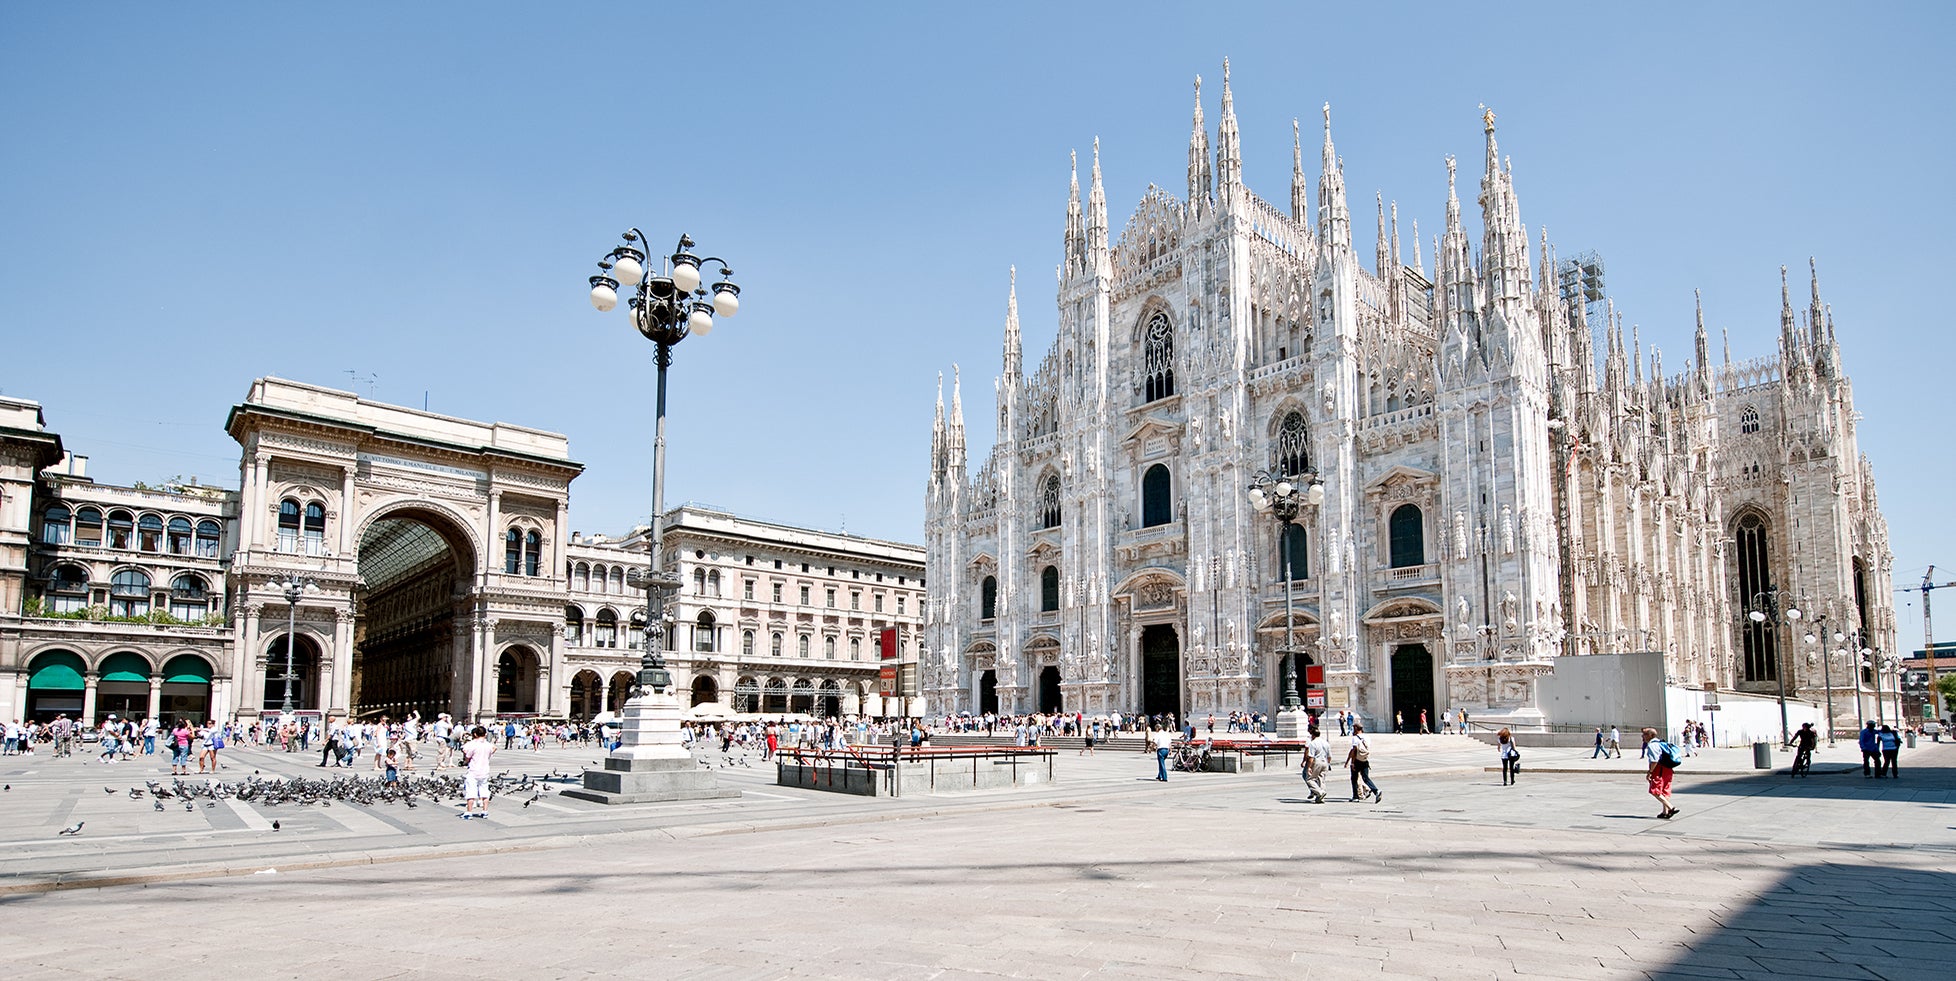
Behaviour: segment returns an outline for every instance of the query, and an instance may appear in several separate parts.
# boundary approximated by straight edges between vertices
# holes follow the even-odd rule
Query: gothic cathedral
[[[1058,337],[1034,371],[1024,372],[1015,285],[1007,304],[994,448],[974,471],[968,464],[960,384],[947,417],[940,384],[927,493],[928,598],[922,680],[932,712],[1274,712],[1293,680],[1313,710],[1350,709],[1369,721],[1465,708],[1475,719],[1533,725],[1547,719],[1539,689],[1561,658],[1659,651],[1665,687],[1818,696],[1821,682],[1784,610],[1800,603],[1878,650],[1895,649],[1890,552],[1869,463],[1857,453],[1852,393],[1816,276],[1808,309],[1796,312],[1783,285],[1778,356],[1714,364],[1700,308],[1693,358],[1674,376],[1625,333],[1609,302],[1585,290],[1582,263],[1558,263],[1544,232],[1532,257],[1513,179],[1486,112],[1478,249],[1465,231],[1449,156],[1445,227],[1427,270],[1414,224],[1412,262],[1403,262],[1396,208],[1379,207],[1376,263],[1364,269],[1354,251],[1345,180],[1326,110],[1314,213],[1295,127],[1289,211],[1275,208],[1242,184],[1239,137],[1226,68],[1213,154],[1198,81],[1184,201],[1152,186],[1112,245],[1097,142],[1083,204],[1076,163],[1058,277]],[[1290,522],[1255,507],[1247,491],[1259,474],[1311,490]],[[1867,691],[1874,675],[1829,683]]]

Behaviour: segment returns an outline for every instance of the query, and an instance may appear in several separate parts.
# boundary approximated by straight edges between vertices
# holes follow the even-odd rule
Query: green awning
[[[212,678],[212,670],[207,661],[200,657],[186,654],[173,658],[164,666],[163,683],[194,683],[209,684]]]
[[[40,656],[34,660],[28,685],[29,689],[50,690],[69,690],[80,691],[86,688],[83,660],[75,654],[64,652],[51,652]]]
[[[99,674],[99,680],[105,682],[148,682],[150,675],[149,664],[139,655],[126,651],[111,655],[103,661]]]

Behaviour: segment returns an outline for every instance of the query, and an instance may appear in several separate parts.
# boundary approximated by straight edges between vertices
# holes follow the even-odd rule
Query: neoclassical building
[[[1298,657],[1311,704],[1379,720],[1461,707],[1486,720],[1542,721],[1538,687],[1563,657],[1662,651],[1666,687],[1819,697],[1822,671],[1800,656],[1797,626],[1746,619],[1767,593],[1859,631],[1877,650],[1895,648],[1890,551],[1869,462],[1857,452],[1852,391],[1816,273],[1802,309],[1784,286],[1775,354],[1743,362],[1713,351],[1701,307],[1686,369],[1672,375],[1624,329],[1587,261],[1559,262],[1545,234],[1532,246],[1490,111],[1484,115],[1479,242],[1470,240],[1448,157],[1444,223],[1427,266],[1413,225],[1411,262],[1402,254],[1397,206],[1379,202],[1375,259],[1361,263],[1327,105],[1314,205],[1296,129],[1288,208],[1268,204],[1242,183],[1240,138],[1226,71],[1213,152],[1198,80],[1184,198],[1151,186],[1113,242],[1097,144],[1084,200],[1075,168],[1058,271],[1058,337],[1030,371],[1023,362],[1015,287],[1009,294],[995,398],[996,443],[972,467],[958,381],[947,417],[940,386],[926,494],[929,581],[923,683],[932,705],[951,710],[1200,712],[1277,707],[1289,578]],[[1245,491],[1258,472],[1277,472],[1323,493],[1288,525],[1255,509]]]
[[[617,538],[569,532],[569,485],[581,472],[563,435],[502,423],[484,423],[374,402],[343,391],[262,377],[231,410],[225,428],[241,447],[240,488],[105,486],[86,477],[86,458],[68,454],[34,402],[0,397],[0,719],[135,716],[249,718],[281,707],[289,679],[297,709],[361,715],[450,712],[461,718],[527,715],[590,717],[623,704],[638,664],[646,619],[647,533],[643,527]],[[918,547],[756,521],[693,505],[668,512],[665,559],[690,584],[671,600],[670,669],[688,701],[733,710],[823,714],[902,711],[916,698],[915,663],[923,604],[922,555]],[[315,585],[292,606],[278,584],[296,578]]]

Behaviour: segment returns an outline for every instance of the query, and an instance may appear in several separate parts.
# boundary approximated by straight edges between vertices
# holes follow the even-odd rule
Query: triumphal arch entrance
[[[240,510],[232,573],[241,716],[281,707],[289,643],[299,709],[354,716],[452,713],[458,720],[512,713],[562,714],[568,709],[564,659],[563,553],[569,485],[583,468],[569,459],[566,436],[503,423],[483,423],[368,401],[348,392],[262,377],[231,411],[226,428],[243,449]],[[297,579],[315,585],[296,602],[296,623],[287,637],[289,605],[280,584]]]

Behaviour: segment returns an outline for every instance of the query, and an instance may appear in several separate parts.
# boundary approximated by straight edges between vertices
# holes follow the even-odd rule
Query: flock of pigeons
[[[403,775],[393,783],[376,776],[338,775],[325,779],[267,777],[256,772],[240,781],[187,782],[180,778],[170,782],[146,781],[143,787],[128,787],[126,794],[131,801],[150,800],[155,811],[164,811],[168,805],[180,803],[187,812],[194,812],[200,803],[207,808],[230,799],[269,807],[285,805],[330,807],[336,802],[368,806],[397,803],[413,809],[421,802],[461,801],[464,793],[461,775]],[[522,804],[526,808],[539,800],[552,783],[577,781],[577,776],[554,771],[543,775],[500,773],[490,779],[490,797],[529,794]],[[78,835],[86,822],[80,821],[57,832],[58,836]],[[113,787],[102,788],[107,795],[124,793]],[[272,830],[280,830],[281,822],[272,821]]]

